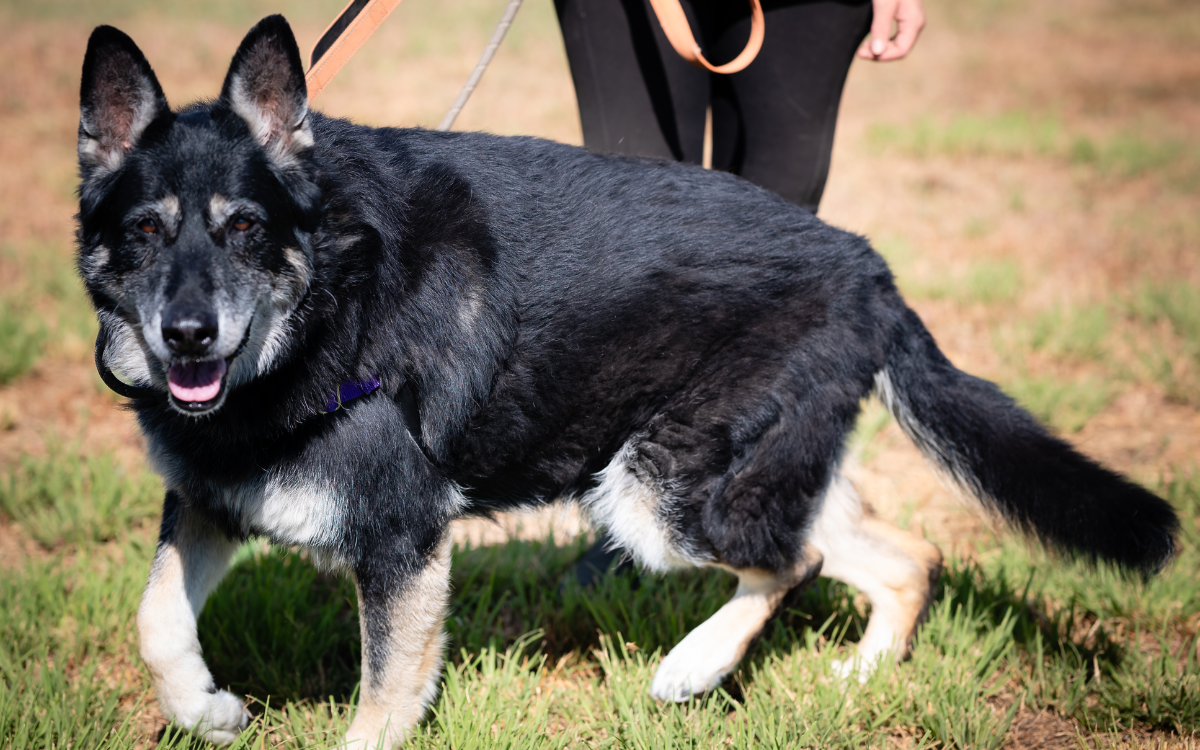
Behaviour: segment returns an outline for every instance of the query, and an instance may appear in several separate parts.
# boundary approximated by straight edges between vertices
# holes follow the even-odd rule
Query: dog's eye
[[[232,229],[238,232],[245,232],[249,230],[253,223],[252,220],[242,216],[237,216],[231,224]]]
[[[145,219],[138,223],[137,228],[144,233],[152,235],[158,233],[158,224],[152,219]]]

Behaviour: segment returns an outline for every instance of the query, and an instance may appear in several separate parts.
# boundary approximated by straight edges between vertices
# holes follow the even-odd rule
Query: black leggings
[[[555,0],[578,100],[585,146],[596,151],[658,157],[696,163],[702,160],[706,110],[711,104],[713,117],[712,167],[738,174],[815,213],[826,183],[838,109],[845,78],[857,47],[869,31],[872,15],[870,0],[807,2],[796,0],[763,0],[767,28],[761,52],[749,67],[732,75],[713,74],[690,65],[674,52],[646,0]],[[720,65],[740,53],[750,33],[748,0],[683,0],[682,4],[706,59]]]

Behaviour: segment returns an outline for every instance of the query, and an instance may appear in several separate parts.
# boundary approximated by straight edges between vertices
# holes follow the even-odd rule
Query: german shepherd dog
[[[272,15],[253,28],[235,54],[218,99],[172,111],[145,57],[128,36],[108,26],[94,30],[82,65],[78,267],[98,314],[97,366],[109,386],[128,396],[166,489],[160,540],[137,618],[141,652],[165,716],[213,741],[228,744],[248,722],[241,698],[217,688],[201,656],[195,620],[240,542],[252,535],[308,549],[324,564],[351,572],[361,601],[362,693],[346,739],[390,748],[405,737],[437,693],[443,656],[453,518],[572,498],[645,569],[715,566],[738,576],[736,595],[664,657],[649,691],[664,701],[681,701],[714,687],[734,668],[788,591],[822,574],[860,588],[871,602],[870,624],[843,672],[862,675],[880,660],[901,658],[930,601],[943,559],[932,543],[869,517],[839,468],[863,398],[874,392],[934,466],[988,508],[1056,547],[1150,574],[1171,558],[1177,519],[1168,503],[1073,451],[991,384],[955,369],[902,298],[884,261],[867,243],[734,176],[675,163],[605,156],[534,138],[365,127],[310,111],[298,47],[284,18]]]

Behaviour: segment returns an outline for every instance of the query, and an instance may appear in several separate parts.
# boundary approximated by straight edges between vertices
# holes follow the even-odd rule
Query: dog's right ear
[[[130,37],[113,27],[101,26],[95,29],[90,37],[84,61],[81,84],[78,156],[81,169],[85,174],[94,170],[115,171],[152,121],[160,115],[170,113],[168,104],[154,73],[142,53]]]

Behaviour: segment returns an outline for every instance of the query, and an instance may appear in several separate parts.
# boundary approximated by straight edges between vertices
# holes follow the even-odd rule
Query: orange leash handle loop
[[[760,50],[763,42],[765,24],[760,0],[750,0],[751,12],[751,32],[747,45],[734,60],[719,66],[714,66],[705,59],[699,46],[696,42],[682,8],[677,0],[649,0],[668,40],[679,55],[692,64],[715,73],[728,74],[740,71],[752,62]]]

